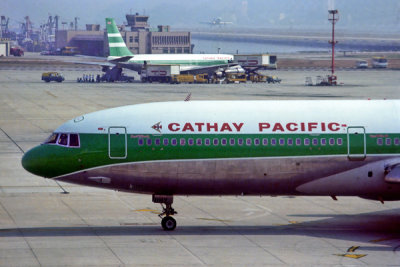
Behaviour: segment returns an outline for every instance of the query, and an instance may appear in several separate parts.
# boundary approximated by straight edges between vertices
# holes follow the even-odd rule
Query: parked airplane
[[[334,199],[338,196],[356,196],[376,200],[400,200],[400,100],[377,100],[305,101],[201,101],[152,103],[127,106],[104,110],[80,116],[63,124],[42,144],[26,152],[22,159],[22,166],[31,173],[55,180],[135,193],[152,194],[154,203],[163,203],[162,226],[165,230],[175,230],[176,222],[172,215],[177,214],[172,207],[173,195],[303,195],[330,196]]]
[[[217,69],[221,67],[229,68],[231,66],[237,67],[239,64],[233,63],[233,55],[225,54],[142,54],[134,55],[127,47],[115,23],[114,19],[110,18],[106,18],[106,24],[109,46],[110,56],[106,59],[110,62],[120,67],[131,69],[140,72],[144,64],[169,64],[180,65],[181,71],[205,71],[211,69]]]

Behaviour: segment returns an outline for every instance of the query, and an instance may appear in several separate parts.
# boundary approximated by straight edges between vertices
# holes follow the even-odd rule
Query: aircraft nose
[[[40,176],[44,176],[45,167],[46,163],[43,161],[43,157],[41,152],[40,150],[40,146],[37,146],[30,150],[25,153],[21,161],[23,168],[29,172],[36,175]]]

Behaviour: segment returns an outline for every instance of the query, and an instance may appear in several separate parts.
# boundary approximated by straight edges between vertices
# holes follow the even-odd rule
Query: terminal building
[[[149,16],[136,14],[126,14],[127,24],[119,27],[122,36],[128,48],[135,54],[151,54],[174,53],[192,53],[193,48],[191,44],[191,36],[190,32],[175,32],[170,30],[170,26],[160,25],[156,29],[150,28],[148,22]],[[100,25],[90,24],[86,24],[86,30],[57,30],[55,39],[56,48],[60,49],[64,47],[75,47],[81,54],[95,56],[108,56],[109,52],[107,37],[106,31],[100,29]]]

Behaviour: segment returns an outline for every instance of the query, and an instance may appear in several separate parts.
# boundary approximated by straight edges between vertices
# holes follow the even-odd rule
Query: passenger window
[[[163,140],[163,144],[164,146],[168,146],[169,142],[169,139],[168,138],[164,138]]]
[[[240,138],[238,140],[238,145],[242,146],[243,144],[243,140],[244,139]]]
[[[301,144],[301,139],[300,138],[296,138],[296,146],[300,146]]]
[[[398,146],[400,143],[400,139],[398,138],[394,138],[394,145]]]
[[[55,144],[59,135],[58,133],[53,133],[53,134],[48,137],[48,139],[43,143],[48,144]]]
[[[378,146],[379,145],[383,145],[383,139],[382,138],[378,138],[377,141]]]
[[[391,138],[386,138],[385,142],[387,146],[390,146],[391,144]]]
[[[337,145],[341,145],[340,146],[344,143],[343,142],[342,138],[338,138],[337,141]]]
[[[180,140],[180,144],[181,146],[185,146],[186,142],[185,138],[181,138]]]
[[[312,140],[312,144],[315,146],[319,145],[318,144],[318,139],[317,138],[313,138]]]
[[[262,141],[263,146],[267,146],[268,144],[268,139],[267,138],[263,138]]]
[[[251,138],[247,138],[246,140],[246,144],[247,146],[251,146],[252,142]]]
[[[214,138],[213,141],[213,145],[217,146],[219,143],[219,139],[218,138]]]
[[[138,144],[139,146],[143,146],[144,144],[144,140],[141,138],[138,139]]]
[[[231,146],[234,146],[235,144],[235,139],[234,138],[230,138],[230,140],[229,141]]]
[[[79,147],[79,139],[78,134],[70,134],[70,141],[69,146],[72,147]]]
[[[203,139],[200,138],[196,139],[196,144],[197,146],[201,146],[202,144],[202,140]]]
[[[155,141],[155,145],[158,146],[159,146],[161,142],[159,138],[156,138]]]
[[[305,138],[304,140],[304,144],[305,146],[309,146],[310,144],[310,139],[309,138]]]
[[[152,144],[152,139],[148,138],[146,142],[148,146],[151,146]]]
[[[279,143],[281,146],[285,145],[285,139],[281,138],[279,139]]]
[[[61,134],[59,140],[58,139],[58,144],[61,145],[66,146],[68,143],[68,135],[66,134]]]
[[[211,145],[209,144],[211,143],[209,138],[206,138],[205,141],[205,145],[207,146]]]
[[[227,140],[228,139],[224,138],[222,139],[221,140],[221,145],[226,146],[227,142]]]
[[[177,145],[177,139],[176,138],[172,138],[171,143],[174,147],[175,146]]]
[[[321,140],[321,145],[324,146],[326,145],[326,140],[327,139],[323,138]]]
[[[334,138],[330,138],[329,141],[329,145],[334,145],[335,143],[335,139]]]
[[[271,145],[274,146],[275,146],[277,142],[275,138],[272,138],[271,141]]]
[[[290,146],[294,145],[293,144],[293,139],[292,138],[288,138],[287,140],[287,144]]]
[[[193,146],[194,144],[194,139],[193,138],[189,138],[188,141],[189,146]]]
[[[259,146],[260,144],[260,139],[259,138],[255,138],[254,141],[254,145]]]

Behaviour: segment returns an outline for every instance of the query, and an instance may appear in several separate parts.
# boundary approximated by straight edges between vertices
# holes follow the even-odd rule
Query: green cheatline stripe
[[[126,47],[109,47],[110,51],[110,56],[131,56],[133,55],[130,50]]]
[[[125,43],[122,37],[108,37],[109,44],[110,43]]]
[[[150,137],[144,139],[144,146],[138,146],[139,134],[127,134],[128,155],[126,159],[109,159],[108,154],[108,134],[80,134],[81,148],[68,148],[52,145],[40,146],[39,149],[46,147],[45,152],[41,151],[41,157],[48,159],[45,166],[57,166],[53,169],[48,167],[42,175],[46,177],[53,177],[89,168],[118,163],[157,160],[201,159],[224,158],[275,157],[295,157],[347,155],[347,134],[322,134],[318,135],[302,134],[187,134],[143,135]],[[392,139],[391,145],[377,145],[377,139],[369,136],[373,134],[368,134],[366,140],[367,154],[400,154],[400,146],[393,143],[393,138],[400,138],[400,134],[380,134]],[[125,135],[111,137],[111,153],[115,156],[123,156],[125,152]],[[363,152],[363,141],[355,138],[351,145],[354,153]],[[343,140],[341,145],[329,145],[329,138],[334,138],[336,144],[339,137]],[[262,146],[262,138],[268,138],[268,146]],[[309,146],[305,146],[303,141],[307,138],[311,141]],[[171,145],[173,137],[177,139],[178,144],[175,146]],[[189,138],[194,139],[194,146],[188,146]],[[217,147],[212,144],[214,137],[219,140]],[[186,144],[182,147],[179,143],[181,138],[185,139]],[[230,137],[235,139],[235,145],[231,146],[229,142]],[[242,146],[238,145],[238,138],[243,138],[244,142]],[[252,145],[246,145],[246,138],[252,139]],[[254,138],[260,139],[260,145],[254,145]],[[169,141],[168,146],[164,146],[163,141],[166,137]],[[202,140],[202,146],[196,145],[197,138]],[[227,145],[223,146],[221,142],[223,138],[227,139]],[[301,139],[301,145],[297,146],[295,142],[297,138]],[[321,146],[321,139],[326,139],[326,146]],[[279,139],[285,140],[285,145],[279,145]],[[313,139],[317,139],[319,145],[312,145]],[[210,146],[205,145],[207,137],[211,142]],[[293,140],[293,145],[288,145],[289,137]],[[160,145],[155,145],[156,139],[160,139]],[[151,145],[147,145],[147,139],[151,139]],[[276,140],[276,145],[271,144],[272,139]]]

